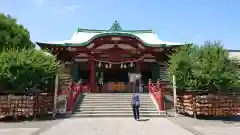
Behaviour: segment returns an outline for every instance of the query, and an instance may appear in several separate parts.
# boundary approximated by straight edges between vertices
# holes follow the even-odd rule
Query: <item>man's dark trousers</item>
[[[137,105],[132,105],[133,112],[134,118],[134,119],[138,120],[139,118],[139,107],[141,106]]]

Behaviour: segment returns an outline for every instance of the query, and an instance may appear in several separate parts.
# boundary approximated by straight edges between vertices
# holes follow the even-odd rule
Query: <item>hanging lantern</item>
[[[98,67],[101,67],[101,62],[99,62],[98,65]]]
[[[112,65],[112,64],[110,62],[109,67],[110,69]]]
[[[122,67],[127,68],[127,65],[126,64]]]
[[[107,65],[106,63],[105,68],[108,68],[108,64]]]

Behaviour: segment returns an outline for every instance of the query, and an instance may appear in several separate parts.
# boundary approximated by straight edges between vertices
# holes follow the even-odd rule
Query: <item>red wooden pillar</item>
[[[96,85],[96,76],[95,65],[95,61],[92,59],[89,60],[90,64],[90,80],[89,78],[90,82],[90,88],[91,92],[97,92]]]

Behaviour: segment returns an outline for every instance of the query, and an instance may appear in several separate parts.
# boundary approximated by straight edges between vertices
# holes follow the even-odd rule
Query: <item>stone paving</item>
[[[57,120],[53,120],[35,121],[31,121],[13,122],[0,122],[0,135],[36,135],[48,129],[49,128],[53,127],[54,125],[58,124],[63,121],[63,119],[59,119]]]
[[[39,129],[37,128],[9,128],[5,129],[0,129],[0,135],[31,135],[35,134],[35,132]]]
[[[47,130],[47,131],[41,133],[38,135],[80,135],[78,134],[85,135],[135,135],[133,134],[140,135],[189,135],[193,135],[192,133],[184,129],[165,118],[152,118],[148,120],[149,119],[142,119],[142,121],[136,121],[132,118],[76,118],[74,119],[67,119],[52,128]]]
[[[231,121],[213,120],[203,120],[195,119],[187,117],[175,117],[177,118],[172,117],[171,118],[167,118],[171,121],[185,129],[191,132],[195,135],[238,135],[240,131],[240,122],[238,121]]]
[[[38,121],[12,122],[0,122],[0,135],[80,135],[78,134],[85,135],[131,135],[135,134],[140,135],[145,135],[149,134],[154,135],[238,135],[240,131],[240,122],[227,121],[215,120],[198,120],[186,117],[170,117],[166,118],[152,118],[148,119],[146,118],[141,121],[137,122],[131,118],[77,118],[61,119],[52,121],[50,120],[42,121]]]

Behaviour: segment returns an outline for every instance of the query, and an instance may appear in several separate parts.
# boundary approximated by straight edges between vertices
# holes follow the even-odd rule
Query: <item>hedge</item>
[[[0,91],[8,90],[22,92],[35,88],[43,90],[53,88],[54,84],[54,78],[57,73],[59,68],[61,68],[61,64],[60,63],[56,58],[56,57],[51,55],[47,55],[44,51],[40,50],[8,50],[8,51],[0,53],[0,83],[1,87]]]

